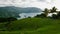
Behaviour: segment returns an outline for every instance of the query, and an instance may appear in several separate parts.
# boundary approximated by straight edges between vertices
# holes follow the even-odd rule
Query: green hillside
[[[7,25],[7,28],[9,29],[7,29],[4,27],[5,23],[3,25],[1,22],[0,29],[6,29],[6,31],[1,31],[0,34],[60,34],[60,19],[56,19],[44,18],[26,18],[24,19],[23,19],[11,22],[8,27]]]

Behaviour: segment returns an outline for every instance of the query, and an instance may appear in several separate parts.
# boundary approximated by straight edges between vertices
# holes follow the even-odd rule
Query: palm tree
[[[45,16],[46,18],[47,16],[49,12],[49,11],[46,7],[43,12],[44,12]]]
[[[58,9],[55,7],[54,6],[51,10],[51,13],[56,12],[58,12],[56,10]]]

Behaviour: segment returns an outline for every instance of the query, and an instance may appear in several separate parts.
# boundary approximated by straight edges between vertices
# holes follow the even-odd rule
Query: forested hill
[[[9,6],[5,6],[7,7],[0,7],[0,17],[19,17],[19,14],[22,13],[37,13],[43,11],[41,9],[34,7],[23,8],[19,7]]]

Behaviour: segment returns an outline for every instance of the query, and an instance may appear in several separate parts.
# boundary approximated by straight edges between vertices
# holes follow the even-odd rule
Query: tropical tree
[[[55,7],[53,7],[50,12],[53,13],[54,12],[58,12],[56,10],[58,9]]]
[[[47,16],[49,12],[49,11],[46,7],[43,12],[44,12],[45,16],[46,18]]]

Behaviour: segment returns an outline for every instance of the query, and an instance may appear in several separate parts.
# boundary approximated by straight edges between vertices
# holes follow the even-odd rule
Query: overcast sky
[[[56,6],[60,11],[60,0],[0,0],[0,6],[10,6],[23,7],[37,7],[42,9],[46,8],[50,8],[54,6]]]

